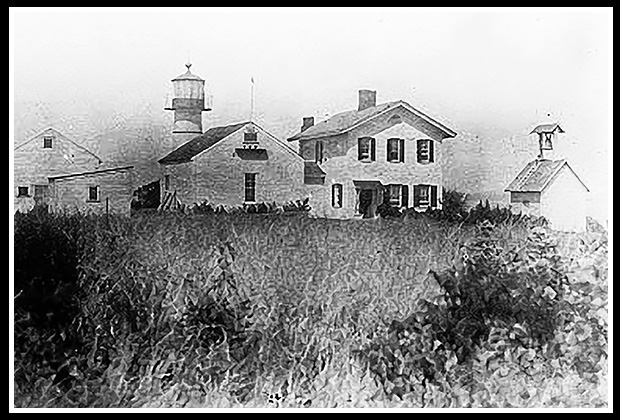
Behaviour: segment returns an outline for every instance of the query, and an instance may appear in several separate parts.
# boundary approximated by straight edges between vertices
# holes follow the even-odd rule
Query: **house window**
[[[394,207],[408,207],[408,185],[390,184],[384,190],[384,202]]]
[[[256,191],[256,173],[245,173],[245,202],[255,202],[256,196],[255,197]]]
[[[52,145],[53,137],[44,137],[43,140],[43,148],[52,148]]]
[[[170,176],[171,175],[167,174],[165,175],[164,176],[164,190],[166,191],[170,190]]]
[[[404,139],[395,138],[391,138],[387,140],[387,160],[390,162],[404,162]]]
[[[86,201],[93,202],[98,202],[99,200],[99,186],[89,186],[88,189],[88,200]]]
[[[414,207],[424,207],[437,208],[438,204],[437,189],[437,185],[414,185]]]
[[[422,139],[417,141],[417,161],[420,163],[429,163],[434,162],[434,142],[429,139]]]
[[[341,184],[333,184],[332,187],[332,206],[336,208],[342,208],[343,189],[343,185]]]
[[[323,142],[321,141],[316,141],[315,148],[315,162],[318,163],[322,163],[323,159]]]
[[[358,139],[358,160],[363,161],[375,161],[375,139],[371,137],[362,137]]]
[[[29,195],[29,187],[25,186],[21,186],[19,187],[18,188],[18,197],[28,197]]]

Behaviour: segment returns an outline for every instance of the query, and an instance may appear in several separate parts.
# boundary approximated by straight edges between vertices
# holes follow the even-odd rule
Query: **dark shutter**
[[[362,160],[362,142],[365,140],[362,138],[358,138],[358,160]]]
[[[430,188],[430,204],[431,208],[437,208],[438,204],[438,198],[437,194],[438,190],[436,185],[431,185]]]
[[[408,185],[401,185],[401,206],[404,207],[408,207],[409,205],[409,194]]]
[[[421,162],[422,161],[421,156],[421,152],[423,145],[424,140],[417,140],[416,143],[416,148],[417,162]]]
[[[421,190],[423,186],[421,185],[414,185],[414,188],[413,193],[414,191],[413,205],[414,207],[418,207],[420,204],[420,200]]]
[[[434,141],[430,140],[428,140],[429,146],[429,162],[434,162]]]
[[[399,162],[404,162],[405,143],[404,139],[399,139]]]
[[[375,142],[375,138],[371,138],[370,141],[370,151],[371,161],[375,161],[376,159],[375,146],[376,146]]]
[[[385,185],[383,188],[383,203],[389,204],[390,198],[390,189],[389,185]]]

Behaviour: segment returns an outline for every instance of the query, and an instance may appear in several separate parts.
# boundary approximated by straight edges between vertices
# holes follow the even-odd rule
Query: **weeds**
[[[556,405],[562,400],[587,405],[606,404],[600,392],[605,383],[606,337],[606,276],[574,278],[575,268],[559,257],[556,245],[546,231],[510,221],[489,228],[479,224],[457,225],[427,217],[368,222],[312,219],[304,211],[266,216],[249,212],[199,211],[192,214],[150,214],[111,218],[106,223],[96,216],[16,215],[15,224],[15,389],[15,406],[78,407],[230,406],[331,407],[463,406]],[[565,380],[580,382],[579,395],[553,393]],[[514,389],[502,390],[510,376]],[[597,252],[607,249],[605,242],[597,243]]]

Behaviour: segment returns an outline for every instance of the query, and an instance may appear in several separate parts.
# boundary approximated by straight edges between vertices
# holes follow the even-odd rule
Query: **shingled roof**
[[[188,162],[192,160],[197,155],[248,124],[248,122],[243,122],[226,126],[215,127],[211,128],[202,134],[192,139],[179,147],[158,161],[161,164],[176,164]]]
[[[344,133],[354,128],[359,125],[369,121],[375,117],[389,110],[402,106],[409,111],[428,122],[444,133],[446,137],[455,137],[456,133],[423,113],[402,100],[388,102],[364,109],[360,111],[356,110],[347,111],[334,115],[334,116],[288,138],[288,141],[311,139],[331,136]]]
[[[584,187],[589,191],[585,185],[574,172],[565,159],[553,161],[551,160],[536,160],[528,163],[523,169],[508,186],[505,190],[507,192],[542,192],[560,170],[565,166],[570,170]]]

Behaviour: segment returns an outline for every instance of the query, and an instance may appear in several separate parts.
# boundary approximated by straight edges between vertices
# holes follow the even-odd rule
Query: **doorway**
[[[372,211],[373,195],[373,190],[369,189],[361,189],[359,197],[359,212],[362,216],[362,218],[369,218],[374,217],[374,211]]]

